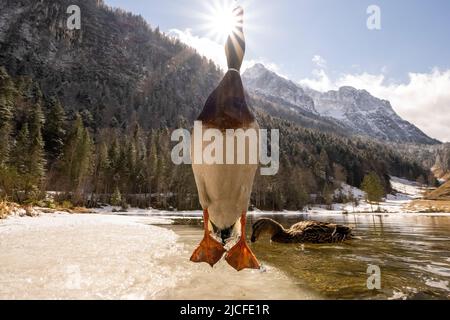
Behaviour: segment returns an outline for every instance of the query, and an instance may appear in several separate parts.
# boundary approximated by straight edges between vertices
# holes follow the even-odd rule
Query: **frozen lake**
[[[312,299],[315,295],[299,288],[283,273],[275,268],[267,267],[265,271],[248,271],[237,273],[222,261],[214,270],[206,265],[190,264],[189,259],[194,246],[199,240],[200,230],[195,229],[183,230],[178,228],[179,234],[165,228],[149,225],[154,223],[161,224],[168,223],[164,219],[141,217],[128,217],[97,215],[49,215],[37,218],[11,218],[5,221],[0,221],[0,299],[267,299]]]

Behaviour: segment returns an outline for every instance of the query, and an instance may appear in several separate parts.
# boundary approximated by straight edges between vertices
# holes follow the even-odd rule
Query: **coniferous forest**
[[[175,166],[172,162],[170,156],[174,142],[170,142],[171,128],[143,129],[137,118],[123,126],[96,127],[94,117],[88,112],[67,112],[58,97],[44,95],[37,83],[26,77],[11,78],[3,67],[0,72],[1,165],[0,180],[2,196],[20,203],[45,201],[47,191],[56,192],[58,201],[69,201],[75,205],[94,206],[101,204],[127,205],[181,210],[198,208],[197,192],[190,165]],[[428,179],[427,171],[422,167],[402,157],[390,148],[379,143],[361,139],[352,139],[301,128],[285,120],[272,117],[260,111],[258,115],[262,126],[270,129],[279,128],[281,137],[281,161],[279,174],[272,177],[258,176],[255,185],[252,204],[259,209],[300,209],[313,201],[324,203],[333,201],[335,189],[343,182],[360,187],[367,173],[376,172],[383,182],[385,192],[389,191],[389,174],[403,176],[415,179],[421,176]]]

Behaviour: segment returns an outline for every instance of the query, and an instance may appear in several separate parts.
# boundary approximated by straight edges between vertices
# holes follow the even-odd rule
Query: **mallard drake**
[[[251,241],[255,242],[263,235],[268,234],[273,242],[282,243],[305,243],[318,244],[342,242],[353,239],[352,228],[342,225],[312,221],[303,221],[293,225],[290,229],[286,229],[279,223],[271,219],[259,219],[253,226]]]
[[[204,211],[204,238],[191,257],[192,262],[206,262],[213,267],[226,253],[226,261],[234,268],[239,271],[247,268],[256,269],[260,268],[259,263],[247,244],[245,235],[246,219],[254,179],[258,166],[257,164],[212,164],[198,163],[194,160],[192,165],[198,191],[200,202]],[[200,116],[196,121],[201,121],[204,131],[211,129],[216,129],[223,133],[228,129],[259,130],[258,123],[247,105],[240,73],[245,51],[245,43],[243,29],[243,9],[239,7],[234,10],[238,22],[235,29],[228,39],[225,49],[228,62],[228,71],[219,85],[209,97]],[[202,142],[202,146],[194,145],[196,142],[195,129],[192,141],[194,149],[205,150],[209,143]],[[227,253],[224,246],[236,236],[240,239]],[[223,154],[227,154],[226,145]]]

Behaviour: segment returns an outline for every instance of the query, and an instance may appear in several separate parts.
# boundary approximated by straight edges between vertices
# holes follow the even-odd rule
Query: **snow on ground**
[[[391,177],[391,182],[392,188],[396,191],[402,196],[408,200],[410,200],[419,199],[423,197],[423,194],[425,190],[423,186],[422,186],[416,182],[411,181],[404,179],[396,177]]]
[[[194,264],[189,262],[190,255],[201,238],[201,230],[193,236],[179,235],[168,229],[150,224],[168,224],[171,220],[160,217],[147,217],[142,210],[137,217],[97,214],[91,215],[45,214],[36,218],[26,218],[12,217],[0,222],[0,299],[199,299],[306,299],[315,297],[295,285],[283,273],[267,265],[266,271],[246,271],[237,273],[223,261],[213,269],[204,264]]]
[[[404,208],[410,201],[421,198],[424,190],[423,187],[416,183],[408,180],[396,177],[391,177],[391,185],[395,194],[389,194],[379,206],[382,212],[389,213],[410,213],[413,212]],[[355,207],[353,204],[336,204],[333,206],[333,210],[337,210],[349,212],[371,212],[378,209],[377,205],[372,206],[364,200],[365,193],[357,188],[349,187],[360,191],[353,190],[354,195],[360,200],[359,205]]]
[[[335,195],[336,197],[342,194],[342,195],[346,196],[351,195],[355,198],[361,200],[365,198],[366,193],[363,191],[357,188],[344,183],[342,183],[340,188],[339,188],[335,191]]]
[[[184,218],[188,217],[191,218],[196,218],[201,219],[203,216],[203,212],[199,211],[171,211],[152,209],[153,208],[146,209],[132,208],[125,210],[127,211],[122,211],[120,207],[107,206],[100,209],[96,209],[95,212],[99,214],[111,214],[112,211],[114,215],[125,216],[131,216],[154,217],[160,217],[164,219],[170,217],[171,219]]]
[[[396,177],[391,177],[391,182],[392,188],[395,194],[389,194],[380,205],[374,205],[372,206],[364,200],[365,194],[362,190],[342,183],[341,189],[336,191],[336,196],[341,192],[345,195],[350,193],[360,202],[356,207],[353,203],[343,204],[333,204],[331,212],[323,207],[313,207],[310,213],[342,214],[342,212],[355,213],[372,213],[373,209],[376,212],[379,207],[382,213],[406,213],[410,214],[416,212],[406,208],[409,203],[414,200],[421,199],[425,190],[424,187],[415,182]],[[440,215],[438,212],[434,215]]]

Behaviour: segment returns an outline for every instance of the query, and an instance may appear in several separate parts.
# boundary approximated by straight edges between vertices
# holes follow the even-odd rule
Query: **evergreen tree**
[[[108,172],[110,165],[108,154],[108,149],[105,143],[100,144],[102,145],[97,146],[96,157],[93,176],[94,193],[98,194],[101,193],[107,193],[108,187],[109,182],[107,178],[108,176]]]
[[[372,210],[373,211],[372,203],[380,204],[378,203],[382,201],[382,199],[385,195],[385,191],[382,184],[380,179],[376,173],[375,172],[371,172],[371,173],[365,176],[362,186],[362,190],[366,193],[366,200],[371,204]]]
[[[53,162],[58,159],[61,155],[63,151],[65,135],[66,135],[65,124],[66,119],[64,110],[61,105],[60,101],[56,97],[52,97],[49,102],[47,108],[46,124],[44,130],[44,134],[45,148],[50,162]]]
[[[15,167],[20,175],[25,175],[29,173],[29,158],[28,154],[30,147],[30,135],[29,130],[28,123],[24,123],[21,128],[17,137],[14,149],[13,154],[12,162]]]
[[[82,190],[84,183],[88,177],[91,169],[91,165],[92,140],[88,130],[84,126],[80,115],[77,114],[70,133],[67,138],[63,155],[61,160],[63,177],[64,178],[67,191],[75,192],[75,194],[79,194]]]
[[[12,195],[14,200],[20,202],[25,201],[28,196],[29,191],[33,188],[31,183],[30,166],[30,161],[29,152],[31,144],[28,123],[24,123],[21,128],[18,134],[15,145],[12,152],[12,157],[11,162],[14,166],[14,170],[17,174],[15,186],[16,190],[15,194]]]
[[[111,197],[111,205],[116,206],[120,206],[122,203],[122,196],[118,187],[116,187],[114,192],[112,196]]]
[[[327,208],[327,210],[332,210],[332,207],[334,195],[334,190],[330,184],[326,183],[325,182],[324,188],[322,192],[323,199]]]
[[[15,93],[15,88],[13,82],[3,67],[0,67],[0,142],[0,167],[4,167],[7,163],[9,159],[10,154],[11,142],[11,121],[13,117],[12,108],[13,110],[13,97]]]
[[[30,120],[30,147],[28,152],[29,156],[29,167],[30,175],[32,179],[32,184],[38,188],[42,187],[42,183],[45,176],[45,165],[46,165],[44,149],[44,143],[42,135],[42,128],[45,122],[45,120],[40,104],[36,104],[34,108],[31,115]]]
[[[92,154],[93,142],[90,134],[88,128],[83,128],[83,132],[82,139],[79,146],[79,153],[78,157],[79,165],[79,183],[80,181],[79,187],[89,178],[91,171],[91,164]]]

